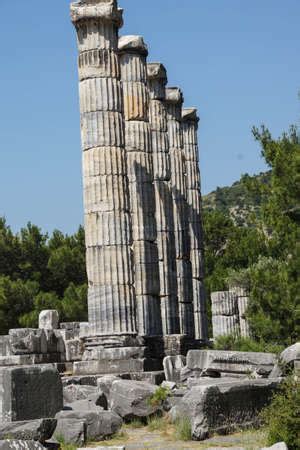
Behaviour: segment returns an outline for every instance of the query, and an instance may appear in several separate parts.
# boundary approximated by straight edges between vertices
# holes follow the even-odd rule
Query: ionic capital
[[[97,20],[111,22],[120,27],[123,25],[123,9],[118,9],[116,0],[107,0],[109,1],[101,0],[80,1],[75,3],[71,3],[70,9],[71,15],[71,19],[74,25],[81,21],[92,20]]]
[[[120,54],[125,53],[130,53],[139,54],[143,56],[147,56],[148,54],[148,48],[144,41],[142,36],[134,35],[126,35],[128,36],[123,36],[119,38],[118,48]]]

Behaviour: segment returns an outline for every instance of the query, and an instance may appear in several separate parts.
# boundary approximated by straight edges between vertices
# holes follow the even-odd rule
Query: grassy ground
[[[119,446],[124,445],[127,450],[179,450],[208,449],[211,447],[223,447],[227,448],[236,447],[242,447],[248,450],[257,450],[266,445],[266,438],[263,430],[255,430],[253,429],[225,436],[215,436],[205,441],[199,442],[191,441],[188,428],[183,422],[180,427],[171,424],[164,418],[154,418],[145,425],[137,421],[129,425],[124,425],[119,434],[108,440],[86,445],[91,448],[99,446]]]

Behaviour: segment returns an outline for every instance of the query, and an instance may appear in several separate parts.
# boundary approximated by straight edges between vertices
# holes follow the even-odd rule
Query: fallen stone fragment
[[[275,378],[280,376],[287,375],[287,373],[295,368],[295,365],[296,361],[300,360],[300,342],[298,342],[293,345],[287,348],[280,354],[279,359],[279,363],[275,365],[274,369],[272,371],[269,376],[269,378]]]
[[[191,421],[192,435],[194,440],[202,440],[206,439],[215,433],[224,434],[240,428],[257,425],[259,420],[259,413],[271,400],[273,394],[279,384],[280,380],[259,379],[261,380],[244,380],[226,383],[215,386],[197,386],[188,391],[179,404],[172,408],[170,414],[173,420],[180,418],[186,417]]]
[[[59,316],[58,311],[54,310],[44,310],[40,312],[39,317],[39,328],[42,329],[51,330],[58,329],[59,327]]]
[[[260,450],[288,450],[288,449],[287,445],[283,442],[279,442],[281,443],[277,443],[270,447],[265,447]]]
[[[190,350],[187,355],[187,368],[198,373],[198,375],[210,374],[210,372],[224,373],[237,373],[249,375],[254,372],[262,376],[268,376],[274,367],[277,361],[276,355],[271,353],[249,352],[228,351],[210,350]]]
[[[175,382],[167,381],[163,381],[163,384],[162,382],[161,387],[170,391],[174,390],[177,387]]]
[[[60,434],[64,433],[63,437],[66,441],[68,434],[68,429],[64,434],[65,427],[64,427],[66,418],[67,419],[74,422],[84,422],[85,426],[85,439],[89,441],[97,441],[108,437],[118,432],[122,425],[122,419],[118,415],[111,411],[87,412],[89,411],[61,411],[56,416],[58,423],[54,435],[57,438]]]
[[[63,394],[64,402],[69,403],[71,403],[75,401],[87,399],[90,395],[97,394],[98,390],[98,388],[93,386],[80,385],[70,384],[72,385],[64,386],[63,389]]]
[[[57,426],[54,434],[55,438],[68,444],[83,445],[86,441],[86,424],[85,420],[80,420],[65,418],[60,418],[57,423]]]
[[[45,447],[41,444],[35,441],[31,441],[13,440],[0,440],[0,450],[45,450]]]
[[[0,387],[0,402],[1,406],[0,413],[0,422],[22,421],[53,417],[63,408],[62,384],[59,373],[52,365],[48,365],[13,367],[4,367],[0,368]]]
[[[51,418],[49,419],[42,419],[30,421],[0,423],[0,440],[9,437],[10,439],[21,440],[38,441],[42,443],[51,438],[53,434],[56,427],[57,423],[56,419]]]
[[[80,400],[67,404],[64,405],[64,411],[73,411],[84,412],[82,411],[89,412],[96,412],[96,413],[100,412],[105,409],[95,404],[94,400],[88,399],[83,399],[85,400]]]
[[[125,420],[128,421],[137,418],[145,418],[150,416],[160,410],[160,405],[151,404],[150,399],[154,395],[157,388],[149,383],[143,382],[139,382],[128,380],[113,381],[109,396],[109,405],[112,410]]]
[[[181,355],[176,355],[178,356],[168,356],[164,358],[163,363],[166,381],[179,382],[180,380],[180,375],[181,371],[185,365],[186,363],[186,359],[185,357]]]

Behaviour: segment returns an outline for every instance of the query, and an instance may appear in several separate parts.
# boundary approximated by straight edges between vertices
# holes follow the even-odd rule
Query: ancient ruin
[[[180,87],[167,87],[167,70],[161,62],[147,62],[148,48],[141,36],[119,36],[119,29],[122,25],[122,10],[118,8],[117,0],[82,0],[71,4],[71,18],[77,33],[79,55],[78,59],[86,248],[86,266],[88,278],[88,322],[60,323],[57,310],[40,311],[38,328],[10,329],[7,336],[0,336],[0,449],[60,449],[60,442],[78,447],[114,436],[125,422],[137,419],[144,422],[156,413],[160,418],[166,411],[174,422],[183,417],[189,421],[191,436],[194,440],[205,440],[215,433],[226,433],[257,424],[260,410],[271,401],[272,395],[292,367],[299,371],[300,343],[290,346],[278,357],[273,353],[214,351],[209,340],[204,282],[205,272],[198,140],[197,136],[199,119],[196,108],[183,108],[184,98]],[[212,293],[212,320],[214,337],[225,335],[249,336],[249,327],[245,315],[249,300],[247,290],[234,287],[227,292]],[[157,384],[165,396],[157,400]]]
[[[122,12],[115,1],[105,2],[83,1],[71,4],[71,17],[78,35],[81,125],[83,160],[85,226],[87,257],[89,325],[80,333],[85,345],[84,360],[91,361],[76,364],[75,373],[101,373],[105,368],[99,366],[99,358],[103,359],[103,348],[111,361],[116,360],[130,371],[144,370],[148,366],[146,359],[158,360],[165,354],[182,352],[182,348],[206,342],[208,338],[203,279],[204,273],[200,183],[197,137],[197,110],[182,110],[183,96],[179,88],[166,88],[167,76],[164,66],[159,63],[147,63],[148,49],[141,36],[117,36],[122,23]],[[160,354],[153,352],[155,339],[159,342]]]

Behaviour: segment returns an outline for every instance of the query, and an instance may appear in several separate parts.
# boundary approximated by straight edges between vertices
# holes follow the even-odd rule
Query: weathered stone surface
[[[11,440],[0,440],[0,450],[45,450],[45,447],[41,444],[39,442],[33,441]]]
[[[137,359],[115,360],[90,361],[74,362],[74,375],[105,374],[115,374],[135,372],[144,371],[147,366],[147,359],[143,358],[144,359]],[[152,369],[155,370],[156,366]]]
[[[109,405],[112,410],[125,420],[130,420],[136,418],[144,418],[149,416],[159,410],[159,406],[152,406],[149,401],[149,400],[156,390],[155,386],[149,383],[126,380],[113,381],[110,392]]]
[[[164,358],[163,363],[164,370],[166,379],[166,381],[179,382],[180,380],[180,376],[182,368],[185,366],[186,362],[186,358],[181,355],[177,355],[179,356],[168,356]]]
[[[57,426],[54,435],[57,439],[62,440],[66,443],[72,444],[83,445],[86,441],[86,424],[85,420],[68,419],[60,418],[57,422]]]
[[[233,383],[227,383],[216,386],[202,386],[194,387],[184,396],[179,404],[172,409],[170,413],[173,419],[180,417],[188,417],[191,422],[193,439],[198,440],[202,440],[207,438],[214,433],[226,434],[230,431],[244,427],[257,424],[260,410],[270,402],[273,394],[278,385],[278,381],[272,380],[244,380]]]
[[[0,424],[0,440],[5,440],[9,435],[9,439],[15,440],[38,441],[42,443],[51,438],[53,434],[56,427],[57,423],[56,419],[51,418],[49,419],[43,419],[28,421],[17,422],[3,423]]]
[[[65,341],[66,359],[66,361],[77,361],[82,359],[83,352],[83,348],[82,341],[79,339],[73,339]]]
[[[63,405],[62,384],[58,371],[51,365],[42,365],[40,366],[26,367],[0,368],[0,421],[5,422],[31,420],[42,418],[54,417],[57,412],[62,409]]]
[[[217,315],[213,315],[212,320],[213,330],[213,334],[214,338],[221,336],[230,335],[237,336],[240,334],[239,317],[236,313],[235,315],[229,316]]]
[[[290,364],[297,360],[300,360],[300,342],[298,342],[293,345],[287,348],[281,353],[279,358],[281,362],[282,362],[286,365]]]
[[[280,443],[277,443],[270,447],[265,447],[260,450],[288,450],[288,449],[287,445],[283,442],[278,442]]]
[[[85,424],[85,440],[92,441],[100,440],[108,437],[118,432],[122,425],[122,420],[118,415],[111,411],[92,412],[66,411],[62,411],[56,415],[58,422],[56,430],[54,434],[56,436],[65,432],[68,433],[68,428],[65,427],[65,420],[68,420],[69,424],[71,420],[75,424],[79,422]],[[72,433],[74,436],[78,435],[79,427],[77,427],[76,433]],[[82,433],[80,433],[80,438],[81,440]]]
[[[293,345],[287,348],[280,354],[278,363],[276,363],[272,371],[269,376],[269,378],[276,378],[287,374],[296,367],[296,362],[300,360],[300,343],[298,342]]]
[[[36,329],[25,328],[23,329],[13,329],[9,330],[10,349],[11,355],[39,354],[47,353],[48,348],[47,338],[44,330]]]
[[[222,373],[222,372],[233,373],[243,373],[248,374],[255,371],[259,375],[265,376],[269,374],[273,368],[276,361],[276,355],[271,353],[247,352],[228,351],[208,350],[190,350],[187,355],[187,365],[188,369],[206,373],[210,371]]]
[[[40,312],[39,317],[39,328],[42,329],[51,330],[58,329],[59,327],[59,316],[58,311],[54,310],[44,310]]]
[[[88,412],[93,412],[98,413],[105,409],[100,406],[96,405],[95,400],[96,402],[97,398],[95,395],[95,399],[90,398],[82,400],[78,400],[69,404],[65,404],[64,409],[65,411]]]
[[[81,400],[87,399],[92,395],[96,394],[100,391],[97,387],[93,386],[83,385],[72,384],[63,387],[63,396],[64,402],[69,404],[76,401]]]
[[[238,313],[238,306],[236,293],[225,291],[223,292],[213,292],[211,295],[212,307],[212,311],[213,315],[231,316]]]

